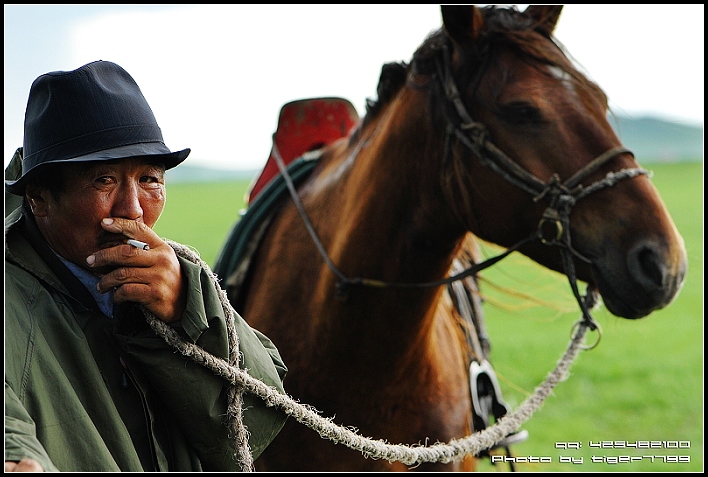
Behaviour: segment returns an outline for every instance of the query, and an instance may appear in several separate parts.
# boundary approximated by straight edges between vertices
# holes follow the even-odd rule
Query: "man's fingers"
[[[86,258],[86,262],[90,267],[97,268],[108,266],[138,266],[148,264],[140,258],[144,258],[149,251],[136,247],[125,244],[100,250]]]
[[[44,470],[42,466],[33,459],[25,458],[18,462],[10,461],[5,461],[5,472],[43,472]]]
[[[150,240],[157,237],[153,230],[143,223],[133,220],[121,218],[114,218],[108,217],[101,220],[101,224],[104,229],[110,232],[117,233],[124,235],[130,239],[134,239],[145,242],[149,244]]]

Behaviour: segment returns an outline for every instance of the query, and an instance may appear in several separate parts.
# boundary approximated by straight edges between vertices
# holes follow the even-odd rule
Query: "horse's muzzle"
[[[640,241],[630,248],[625,260],[626,267],[616,267],[623,260],[619,257],[608,256],[595,262],[593,272],[599,291],[608,310],[616,316],[633,319],[641,318],[670,304],[677,296],[684,282],[687,270],[687,263],[685,247],[670,247],[658,240],[645,239]]]

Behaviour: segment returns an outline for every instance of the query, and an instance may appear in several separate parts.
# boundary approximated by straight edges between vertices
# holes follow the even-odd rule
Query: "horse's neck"
[[[454,223],[444,199],[439,192],[442,145],[440,139],[433,139],[430,128],[424,96],[421,92],[404,90],[380,115],[379,119],[368,126],[357,143],[349,145],[346,151],[330,155],[315,184],[310,187],[307,200],[320,211],[319,222],[325,225],[325,233],[331,241],[328,245],[333,260],[352,272],[389,280],[406,281],[424,281],[439,278],[446,274],[464,234],[463,229]],[[314,204],[330,204],[325,209]]]
[[[375,279],[387,282],[419,283],[433,281],[446,276],[464,236],[460,226],[450,226],[451,219],[439,190],[442,141],[436,144],[427,136],[430,126],[425,111],[420,111],[424,98],[413,104],[408,96],[391,104],[378,121],[368,125],[357,142],[339,142],[327,148],[314,174],[299,191],[304,207],[331,263],[346,277]],[[302,332],[311,343],[326,343],[331,366],[350,367],[376,367],[370,360],[381,360],[383,355],[390,361],[410,363],[430,358],[424,350],[433,349],[436,342],[452,343],[459,327],[448,319],[438,302],[443,291],[440,287],[386,289],[356,286],[349,289],[345,304],[333,293],[332,280],[338,280],[325,262],[315,258],[302,263],[303,276],[318,277],[312,287],[306,287],[307,317],[302,320]],[[302,221],[294,210],[288,209],[286,221]],[[308,242],[301,250],[310,255],[314,249]],[[389,377],[390,371],[379,366],[378,371]],[[410,349],[418,350],[410,357]]]

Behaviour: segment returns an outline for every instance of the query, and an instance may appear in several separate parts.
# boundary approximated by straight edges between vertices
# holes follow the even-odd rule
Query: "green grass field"
[[[518,460],[517,471],[538,472],[580,471],[617,472],[698,472],[703,468],[703,162],[646,165],[654,174],[653,179],[685,240],[689,259],[688,277],[679,297],[668,307],[641,320],[629,321],[614,317],[602,308],[593,314],[603,329],[602,339],[596,348],[582,352],[573,365],[568,380],[559,384],[543,406],[522,428],[529,431],[529,439],[511,449]],[[524,400],[555,366],[568,344],[572,326],[579,314],[566,278],[539,266],[518,254],[514,254],[483,273],[483,291],[486,295],[485,312],[492,348],[491,358],[508,404],[514,408]],[[213,266],[218,251],[243,206],[248,181],[226,183],[168,184],[168,204],[155,230],[161,235],[196,248],[207,263]],[[502,464],[495,468],[483,460],[479,470],[509,470],[508,465]],[[484,247],[489,254],[498,252],[495,247]],[[539,458],[544,463],[524,463]]]

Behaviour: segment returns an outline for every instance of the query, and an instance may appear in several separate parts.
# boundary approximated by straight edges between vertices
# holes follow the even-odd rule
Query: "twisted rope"
[[[221,359],[217,358],[196,345],[191,345],[194,349],[189,351],[179,343],[188,344],[175,331],[157,318],[144,307],[143,311],[154,331],[160,330],[159,335],[184,355],[189,357],[199,364],[213,371],[224,365],[237,370],[240,357],[240,348],[238,335],[235,328],[235,311],[229,302],[227,294],[218,284],[218,278],[198,254],[184,245],[168,240],[166,242],[173,248],[178,255],[198,265],[203,269],[214,284],[219,294],[219,299],[225,312],[230,353],[228,363],[223,363]],[[243,396],[245,389],[239,381],[231,381],[233,386],[228,387],[226,396],[228,404],[226,415],[231,437],[235,439],[236,445],[236,453],[235,457],[242,471],[254,471],[252,452],[248,442],[249,432],[243,422]]]
[[[253,461],[248,442],[248,432],[243,423],[243,393],[248,392],[262,399],[268,407],[276,408],[317,432],[321,437],[359,451],[367,457],[412,465],[428,462],[448,463],[461,460],[467,455],[476,455],[484,450],[489,449],[510,434],[514,432],[538,410],[557,384],[567,378],[569,367],[583,348],[582,342],[589,325],[584,321],[579,321],[568,347],[555,368],[524,402],[514,412],[508,413],[492,426],[466,437],[452,440],[448,443],[436,443],[431,446],[395,444],[390,444],[383,440],[375,440],[361,436],[352,430],[333,423],[331,418],[323,418],[316,409],[309,405],[299,403],[289,396],[253,377],[238,367],[238,338],[235,331],[235,311],[231,305],[225,292],[219,285],[217,277],[195,252],[185,246],[168,240],[169,244],[179,256],[199,265],[207,272],[219,293],[219,297],[226,315],[229,338],[233,348],[228,362],[212,355],[193,343],[186,342],[177,332],[144,308],[143,312],[152,329],[170,345],[184,356],[205,367],[232,384],[228,414],[229,424],[237,444],[237,459],[243,471],[253,471]]]

